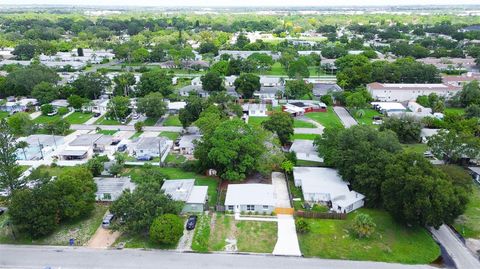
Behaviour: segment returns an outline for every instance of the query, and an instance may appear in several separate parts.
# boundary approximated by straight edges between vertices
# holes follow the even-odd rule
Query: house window
[[[255,210],[255,206],[253,205],[248,205],[246,207],[248,212],[249,211],[254,211]]]
[[[234,206],[233,205],[229,205],[228,208],[229,211],[233,211],[234,210]]]
[[[269,206],[267,205],[263,205],[263,209],[266,210],[270,209],[269,208]]]

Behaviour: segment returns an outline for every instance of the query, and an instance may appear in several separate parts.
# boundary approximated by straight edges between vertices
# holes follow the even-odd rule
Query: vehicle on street
[[[196,215],[193,215],[189,216],[187,221],[186,228],[188,230],[193,230],[195,228],[197,220],[197,216]]]

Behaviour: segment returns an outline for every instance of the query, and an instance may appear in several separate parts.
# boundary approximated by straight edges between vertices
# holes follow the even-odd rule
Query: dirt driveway
[[[87,245],[87,247],[94,248],[107,248],[113,245],[114,243],[120,235],[120,232],[115,232],[111,230],[105,229],[104,228],[100,226],[92,237],[89,241]]]

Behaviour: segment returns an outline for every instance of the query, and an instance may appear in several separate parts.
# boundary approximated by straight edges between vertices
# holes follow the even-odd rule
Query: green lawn
[[[45,124],[53,122],[58,120],[62,118],[59,114],[52,116],[41,115],[34,119],[33,121],[38,124]]]
[[[294,140],[296,139],[313,140],[320,135],[316,134],[294,134],[292,139]]]
[[[97,133],[105,135],[113,135],[118,131],[116,130],[98,130]]]
[[[422,154],[429,149],[429,148],[427,144],[419,143],[417,144],[402,144],[404,151],[411,153],[418,153]]]
[[[322,125],[327,128],[336,127],[341,127],[343,126],[340,120],[334,111],[332,107],[328,107],[326,112],[315,112],[307,113],[304,115],[316,121]]]
[[[137,138],[141,136],[142,133],[143,135],[143,132],[135,132],[129,139],[131,140]]]
[[[294,128],[315,128],[317,127],[313,124],[312,123],[300,120],[296,120],[295,118],[294,123]]]
[[[390,262],[412,264],[428,264],[437,259],[440,254],[440,249],[426,229],[422,227],[408,228],[402,224],[396,223],[388,213],[378,210],[361,209],[349,214],[347,220],[306,219],[310,226],[311,232],[307,234],[299,234],[299,242],[302,253],[307,257],[319,257],[323,258],[357,260]],[[376,224],[376,230],[372,237],[367,239],[358,239],[349,234],[349,229],[352,224],[356,212],[368,213],[374,220]]]
[[[165,163],[169,163],[180,164],[186,161],[186,158],[182,155],[175,154],[169,153],[166,158],[165,161]]]
[[[268,121],[268,117],[255,117],[253,116],[248,118],[248,124],[249,124],[256,127],[261,127],[262,122],[266,121],[267,119]]]
[[[89,120],[91,117],[92,119],[93,114],[91,113],[73,112],[73,113],[69,115],[64,119],[71,124],[82,124]]]
[[[162,136],[175,141],[180,135],[180,133],[178,132],[174,132],[164,131],[159,134],[159,136]]]
[[[365,125],[372,125],[373,121],[372,117],[381,115],[379,112],[373,109],[362,109],[365,113],[363,117],[357,117],[357,115],[352,115],[355,119],[360,125],[364,124]]]
[[[209,206],[215,206],[217,199],[217,189],[219,181],[215,178],[209,177],[192,172],[188,172],[184,171],[179,168],[161,167],[163,168],[158,168],[162,173],[170,179],[195,179],[195,185],[202,186],[208,186],[208,192]],[[125,172],[126,175],[131,175],[133,181],[136,181],[138,176],[137,175],[140,168],[138,167],[134,167]]]
[[[154,126],[158,120],[158,118],[147,118],[144,122],[145,126]]]
[[[455,221],[454,226],[457,231],[465,237],[470,238],[480,239],[480,187],[478,184],[474,184],[473,189],[472,195],[469,196],[470,200],[467,205],[466,211]]]
[[[69,222],[61,223],[57,230],[52,233],[52,234],[42,238],[33,240],[17,231],[15,233],[17,240],[14,240],[11,231],[11,229],[4,225],[7,221],[8,217],[7,214],[0,216],[0,243],[21,244],[59,245],[69,245],[69,238],[76,238],[76,245],[85,245],[100,225],[108,207],[105,205],[96,205],[95,208],[90,215],[79,220]]]
[[[144,235],[136,234],[135,235],[123,233],[116,241],[114,244],[114,246],[121,242],[124,242],[126,248],[133,248],[154,249],[175,249],[177,245],[178,244],[169,245],[161,244],[153,242],[150,240],[148,235]]]
[[[163,126],[177,126],[181,127],[182,125],[179,119],[178,115],[171,115],[167,117],[163,123]]]
[[[196,231],[193,241],[192,247],[194,250],[203,252],[210,251],[221,251],[225,250],[226,243],[225,239],[236,239],[237,243],[238,251],[243,252],[272,253],[277,240],[277,222],[247,221],[235,221],[233,217],[221,214],[217,214],[212,217],[202,217],[201,221],[200,230]]]
[[[322,163],[313,161],[301,160],[297,160],[297,162],[296,166],[305,167],[319,167],[323,166]]]
[[[108,119],[104,116],[101,117],[95,121],[95,124],[100,125],[122,125],[119,121],[112,119]]]
[[[465,113],[465,109],[463,108],[445,108],[444,111],[444,113],[449,113],[463,115]]]
[[[4,111],[0,111],[0,119],[7,118],[9,115],[9,113]]]

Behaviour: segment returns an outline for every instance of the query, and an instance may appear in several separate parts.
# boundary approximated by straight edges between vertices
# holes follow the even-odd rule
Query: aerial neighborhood
[[[0,9],[0,197],[0,245],[48,245],[126,253],[131,249],[170,250],[182,253],[260,254],[291,257],[357,261],[398,265],[419,265],[461,269],[480,268],[480,14],[461,9],[433,8],[427,12],[414,9],[406,13],[365,9],[360,13],[335,10],[331,12],[267,11],[256,10],[207,12],[121,9],[117,11],[93,12],[89,9]]]

